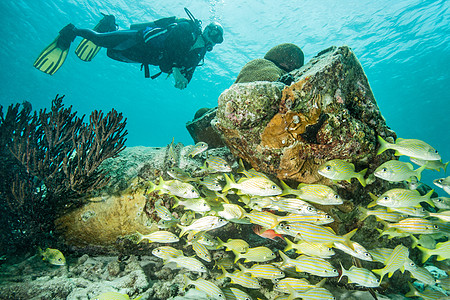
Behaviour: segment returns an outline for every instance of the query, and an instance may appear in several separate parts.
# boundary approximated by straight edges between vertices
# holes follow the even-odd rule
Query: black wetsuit
[[[120,61],[132,63],[140,63],[144,66],[153,65],[158,66],[162,72],[171,73],[173,67],[180,68],[182,73],[189,82],[195,69],[203,59],[207,51],[207,46],[190,50],[201,33],[200,28],[190,20],[184,19],[167,18],[163,20],[171,19],[174,21],[164,28],[160,28],[156,25],[158,21],[148,23],[149,25],[142,29],[132,30],[123,30],[105,33],[98,33],[89,29],[75,29],[76,34],[93,42],[99,46],[107,48],[107,55],[111,58]],[[162,34],[156,34],[152,37],[153,32]]]

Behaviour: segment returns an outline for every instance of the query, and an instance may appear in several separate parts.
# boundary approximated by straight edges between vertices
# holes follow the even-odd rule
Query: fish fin
[[[219,267],[222,271],[222,274],[215,278],[218,279],[225,278],[228,272],[227,272],[223,266],[219,265]]]
[[[421,251],[423,255],[422,256],[422,263],[424,263],[433,255],[430,253],[430,249],[423,247],[419,245],[416,247]]]
[[[351,239],[358,229],[359,228],[356,228],[344,235],[343,236],[344,240],[345,238],[345,242],[344,244],[348,246],[350,249],[355,250],[353,245],[350,239]]]
[[[320,288],[318,287],[323,287],[324,283],[325,285],[326,279],[327,278],[324,278],[316,284],[315,287]]]
[[[177,224],[175,225],[181,229],[180,235],[179,233],[179,237],[182,237],[186,232],[186,230],[187,226],[183,226],[179,224]]]
[[[245,272],[247,269],[240,263],[238,263],[238,267],[240,268],[242,272]]]
[[[235,262],[235,265],[240,258],[241,258],[241,254],[235,250],[233,249],[231,250],[235,256],[234,264]]]
[[[222,193],[224,193],[230,189],[231,189],[233,184],[234,184],[233,180],[226,174],[224,173],[223,175],[226,181],[226,183],[222,190]]]
[[[357,179],[364,188],[366,186],[366,182],[364,177],[367,171],[367,168],[363,169],[362,171],[358,172],[356,177]]]
[[[419,241],[414,235],[410,235],[410,236],[412,240],[412,242],[411,247],[414,248],[418,246],[418,241]]]
[[[433,201],[431,199],[432,194],[433,196],[434,190],[434,189],[431,190],[423,196],[426,200],[423,201],[429,204],[433,207],[435,207],[435,205]]]
[[[138,240],[137,244],[139,244],[144,238],[143,237],[144,235],[138,231],[136,231],[137,237],[138,235]]]
[[[346,271],[341,262],[340,261],[341,270],[341,274],[338,280],[339,283],[340,281],[344,275],[345,276],[346,276],[345,271]]]
[[[426,168],[426,164],[424,164],[424,165],[420,167],[416,170],[415,171],[418,182],[419,181],[421,180],[421,175],[422,171]]]
[[[360,221],[363,221],[370,215],[368,214],[369,210],[361,206],[359,207],[358,208],[358,209],[360,213],[360,215],[358,217]]]
[[[175,200],[175,203],[172,207],[172,209],[177,207],[181,204],[179,204],[180,200],[178,197],[174,196],[171,197]]]
[[[215,238],[219,241],[217,242],[219,242],[217,246],[216,245],[216,249],[219,249],[224,246],[224,242],[218,237]]]
[[[241,158],[240,157],[238,164],[237,174],[238,173],[244,173],[245,171],[245,167]]]
[[[278,251],[283,261],[280,267],[282,267],[286,265],[290,259],[283,251]]]
[[[447,167],[450,162],[449,160],[448,162],[444,164],[443,169],[444,169],[444,173],[446,173],[446,171]]]
[[[386,273],[385,272],[385,268],[381,268],[383,269],[376,269],[372,270],[372,272],[380,276],[380,278],[379,282],[381,283]]]
[[[284,252],[286,252],[294,248],[293,247],[294,243],[291,241],[286,237],[284,238],[282,238],[286,241],[287,245],[284,250]]]
[[[377,205],[377,201],[375,200],[371,202],[367,205],[367,208],[375,207]]]
[[[380,145],[380,146],[377,151],[377,155],[381,154],[382,153],[386,150],[389,149],[388,147],[390,143],[389,143],[382,138],[382,137],[378,135],[378,141]]]
[[[280,188],[282,189],[282,193],[279,195],[282,196],[291,194],[292,190],[292,188],[287,185],[284,181],[280,179],[279,182],[280,180]]]
[[[409,292],[405,294],[405,297],[414,297],[418,295],[417,291],[411,283],[411,282],[408,281],[407,283],[410,289]]]
[[[186,274],[183,274],[183,276],[185,283],[183,287],[182,288],[182,289],[184,292],[187,287],[188,286],[190,285],[192,281],[191,280]]]

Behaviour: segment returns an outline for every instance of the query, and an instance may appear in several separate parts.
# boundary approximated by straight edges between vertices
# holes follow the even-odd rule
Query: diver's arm
[[[185,77],[181,72],[181,71],[179,68],[175,67],[172,68],[172,73],[174,77],[175,81],[175,87],[182,90],[182,89],[186,88],[189,81]]]

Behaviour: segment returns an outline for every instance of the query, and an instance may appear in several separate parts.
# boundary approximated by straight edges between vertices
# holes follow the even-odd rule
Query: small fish
[[[295,214],[289,214],[285,216],[278,216],[278,219],[277,217],[278,222],[285,222],[289,223],[302,222],[312,223],[318,225],[323,225],[328,224],[334,222],[334,219],[329,215],[325,213],[324,213],[312,216],[307,216]]]
[[[430,289],[426,289],[422,292],[417,291],[411,283],[412,282],[407,282],[408,285],[410,289],[408,293],[405,294],[405,297],[419,297],[420,299],[427,300],[444,300],[449,298],[444,294],[438,291]]]
[[[180,224],[184,226],[188,226],[188,225],[192,224],[192,223],[195,218],[195,213],[196,212],[188,210],[190,211],[186,211],[181,217],[180,220]]]
[[[259,225],[254,225],[252,228],[254,233],[263,238],[268,238],[274,240],[276,240],[277,236],[279,238],[283,238],[283,235],[277,233],[272,229],[266,229]]]
[[[440,211],[437,213],[429,213],[430,218],[431,217],[435,217],[438,218],[443,221],[448,222],[450,222],[450,210],[445,210],[447,211]]]
[[[339,236],[334,233],[330,228],[322,227],[322,226],[309,223],[296,223],[286,224],[280,223],[276,228],[277,233],[279,228],[280,229],[288,234],[295,236],[299,234],[303,240],[311,242],[328,243],[340,242],[346,245],[351,248],[353,247],[350,239],[356,232],[357,228],[343,236]]]
[[[323,258],[329,258],[335,254],[334,250],[330,246],[326,244],[314,242],[309,242],[300,240],[298,243],[294,243],[287,238],[283,238],[287,243],[287,245],[283,252],[286,252],[294,248],[298,254],[303,254]]]
[[[238,189],[241,193],[253,195],[258,196],[273,196],[281,194],[282,190],[273,182],[264,177],[244,178],[237,183],[233,181],[225,174],[224,175],[226,180],[226,184],[222,191],[223,193],[227,191],[232,188]]]
[[[168,243],[174,243],[179,241],[179,238],[174,234],[168,231],[156,231],[149,234],[145,235],[144,235],[139,232],[137,232],[138,239],[138,243],[139,243],[145,239],[149,241],[149,242]]]
[[[252,300],[252,297],[248,295],[248,294],[241,290],[233,287],[224,287],[226,288],[222,288],[222,290],[224,293],[227,300]]]
[[[245,262],[250,262],[248,261],[257,262],[265,262],[273,259],[277,256],[268,248],[264,246],[260,246],[258,247],[250,248],[244,253],[240,253],[236,251],[232,251],[235,255],[235,264],[239,259],[244,258],[245,258]]]
[[[166,260],[169,258],[177,257],[183,255],[183,254],[182,250],[179,250],[169,246],[162,246],[152,250],[152,254],[155,256],[164,260]]]
[[[296,189],[290,188],[287,184],[281,181],[281,187],[283,191],[282,195],[286,195],[290,194],[295,195],[301,199],[304,200],[323,205],[339,205],[343,203],[343,199],[331,188],[325,185],[319,184],[308,184],[300,183]]]
[[[206,159],[206,160],[203,167],[206,171],[213,173],[218,172],[231,172],[232,170],[228,162],[221,158],[216,156],[211,156]]]
[[[235,221],[241,219],[245,216],[246,211],[240,206],[236,204],[231,204],[226,203],[222,204],[222,209],[217,212],[218,215],[223,218],[230,221]]]
[[[296,214],[300,215],[311,216],[317,215],[322,213],[313,206],[307,202],[303,200],[295,198],[291,198],[273,197],[271,203],[267,206],[263,208],[268,208]]]
[[[396,228],[396,229],[407,233],[414,234],[433,234],[439,232],[439,226],[432,221],[421,218],[407,218],[402,220],[397,223],[386,223],[385,226],[386,229],[392,228]]]
[[[270,179],[266,174],[259,172],[252,168],[253,169],[247,170],[245,168],[242,159],[239,159],[239,167],[237,171],[239,173],[240,173],[244,174],[247,178],[262,177],[266,178],[266,179],[270,180]]]
[[[375,176],[381,179],[392,182],[398,182],[408,180],[415,175],[419,181],[421,178],[421,174],[425,167],[425,165],[415,170],[413,168],[412,164],[397,160],[391,160],[384,163],[377,168],[374,173]]]
[[[292,288],[290,291],[290,294],[288,299],[292,299],[299,298],[306,300],[334,300],[336,299],[331,292],[324,288],[320,287],[318,288],[312,288],[302,293],[295,292]]]
[[[318,169],[318,173],[323,176],[336,181],[345,180],[351,183],[351,178],[356,178],[361,184],[365,188],[366,184],[364,176],[367,171],[367,168],[359,172],[355,172],[355,167],[352,163],[339,159],[333,159],[335,160],[328,161],[321,165]]]
[[[94,300],[128,300],[130,299],[128,295],[126,294],[121,293],[117,292],[106,292],[94,297]],[[142,296],[139,296],[139,297],[132,299],[134,300],[138,300],[142,298]]]
[[[208,262],[210,262],[212,261],[211,256],[206,246],[203,244],[197,241],[195,241],[191,243],[191,244],[194,251],[198,257]]]
[[[185,198],[197,198],[200,196],[198,192],[195,187],[188,183],[183,182],[178,180],[172,180],[164,181],[161,176],[158,185],[151,184],[152,186],[149,192],[154,192],[152,191],[158,190],[162,193],[169,193],[175,196]]]
[[[443,160],[423,160],[411,157],[410,159],[411,161],[412,162],[420,166],[425,166],[426,169],[440,171],[441,167],[444,171],[445,174],[446,170],[446,169],[450,161],[444,164],[442,161]]]
[[[360,218],[361,221],[365,220],[367,217],[372,215],[375,216],[378,221],[382,221],[380,220],[391,222],[397,222],[404,218],[404,216],[398,212],[388,212],[386,208],[381,208],[374,210],[369,210],[363,207],[358,208],[361,213]]]
[[[391,254],[392,254],[393,250],[394,249],[388,248],[373,248],[375,249],[368,250],[372,257],[373,261],[375,261],[380,262],[384,264],[384,263]]]
[[[419,246],[416,247],[421,250],[423,254],[422,258],[422,262],[424,262],[428,260],[430,256],[437,255],[437,260],[440,261],[450,258],[450,241],[445,241],[447,242],[443,242],[437,243],[435,249],[430,249]]]
[[[196,280],[192,280],[184,274],[183,276],[184,278],[185,284],[183,288],[183,290],[185,290],[187,286],[191,285],[191,284],[195,286],[196,289],[203,292],[209,297],[213,299],[224,300],[225,300],[225,296],[222,290],[215,284],[202,278],[200,278]]]
[[[180,181],[185,182],[189,182],[196,181],[199,179],[193,178],[191,177],[189,173],[177,167],[173,167],[167,171],[167,174],[173,178]]]
[[[306,279],[302,278],[294,278],[288,277],[280,280],[274,285],[274,289],[277,291],[285,293],[289,293],[289,291],[288,287],[289,287],[299,293],[304,292],[312,288],[315,288],[315,286],[310,284]]]
[[[386,230],[382,230],[378,228],[375,229],[380,233],[379,237],[380,239],[383,235],[387,235],[388,237],[388,239],[397,238],[410,237],[411,235],[411,234],[401,231],[398,230],[394,228],[391,228]]]
[[[158,221],[157,225],[159,229],[169,229],[173,227],[176,227],[176,223],[177,224],[181,222],[177,219],[173,217],[169,220],[166,220],[162,219],[159,221]]]
[[[433,198],[432,200],[436,207],[437,208],[446,210],[450,209],[450,197],[440,197],[436,198]]]
[[[341,275],[339,278],[338,282],[342,279],[343,275],[348,277],[348,282],[351,283],[355,283],[361,286],[374,288],[379,286],[380,282],[377,278],[371,271],[364,268],[360,268],[355,266],[351,266],[349,270],[347,270],[343,267],[341,262],[341,267],[342,271]]]
[[[38,247],[38,251],[41,256],[42,256],[42,260],[46,261],[52,265],[61,266],[66,264],[66,260],[64,256],[61,251],[57,249],[47,248],[44,250]]]
[[[393,213],[394,212],[400,213],[401,214],[405,216],[425,217],[429,216],[429,212],[424,209],[424,208],[420,206],[421,207],[391,207],[387,208],[387,212]]]
[[[188,157],[192,157],[192,158],[201,153],[207,150],[208,148],[208,144],[204,142],[198,142],[193,146],[187,155]]]
[[[388,149],[392,149],[396,151],[395,154],[397,156],[403,155],[419,159],[426,160],[441,160],[439,153],[432,147],[428,144],[420,140],[416,139],[405,139],[399,138],[393,143],[389,143],[379,136],[378,135],[378,140],[380,144],[377,154],[378,155],[382,153]]]
[[[337,271],[329,262],[324,259],[316,257],[312,257],[305,255],[301,255],[295,259],[291,259],[285,254],[281,251],[278,252],[283,260],[281,267],[288,265],[294,266],[298,272],[306,272],[317,276],[324,277],[335,277],[339,275]]]
[[[180,205],[184,206],[184,208],[192,211],[200,213],[207,212],[211,210],[211,207],[204,198],[191,198],[183,200],[181,200],[175,197],[172,198],[175,200],[175,204],[173,205],[173,209],[174,208]]]
[[[433,183],[437,186],[443,189],[444,189],[445,192],[447,192],[447,194],[450,194],[450,176],[447,176],[449,177],[437,179],[433,180]]]
[[[418,239],[413,235],[411,235],[412,243],[411,247],[414,248],[418,246],[419,245],[425,248],[434,249],[435,249],[436,245],[436,242],[432,235],[420,235]]]
[[[241,271],[237,271],[233,273],[229,273],[224,269],[226,268],[220,267],[223,273],[223,274],[218,276],[217,279],[219,279],[227,277],[231,279],[231,283],[240,285],[246,288],[254,289],[258,289],[261,288],[259,281],[255,278],[249,275],[247,275],[243,272]]]
[[[431,273],[425,268],[417,266],[412,260],[408,259],[405,263],[404,266],[406,270],[410,272],[412,277],[427,285],[431,285],[431,286],[436,284],[436,281]]]
[[[334,247],[354,257],[367,261],[372,261],[373,259],[371,255],[363,246],[356,242],[352,241],[351,241],[353,249],[343,244],[344,243],[336,242],[334,243]]]
[[[278,216],[270,212],[266,211],[260,211],[262,212],[257,211],[253,211],[249,213],[245,213],[245,217],[249,219],[252,224],[260,225],[261,226],[265,228],[272,229],[279,223],[278,218]]]
[[[208,189],[214,191],[220,191],[222,190],[222,186],[216,176],[209,175],[209,176],[204,177],[203,179],[199,181],[199,183]]]
[[[425,196],[421,196],[419,192],[415,190],[411,190],[396,188],[389,190],[383,194],[376,200],[376,204],[387,207],[391,208],[404,207],[409,207],[413,206],[416,207],[420,207],[420,202],[426,202],[431,205],[434,206],[433,202],[430,198],[434,191],[433,190],[429,191]],[[368,207],[374,206],[374,203],[369,203]]]
[[[226,269],[234,269],[235,265],[234,260],[230,257],[223,257],[223,258],[216,260],[215,259],[215,263],[214,267],[220,268],[221,267],[225,268]]]
[[[192,257],[187,257],[183,255],[175,257],[169,257],[165,262],[165,264],[172,263],[170,262],[175,262],[178,268],[185,268],[189,270],[189,271],[201,273],[207,272],[207,270],[203,263]]]
[[[393,250],[391,254],[386,259],[383,263],[385,264],[385,267],[381,269],[371,270],[376,274],[377,274],[381,276],[380,281],[381,282],[386,273],[387,274],[388,274],[390,278],[396,270],[403,269],[405,261],[408,259],[409,253],[409,249],[402,245],[397,245]]]
[[[247,252],[249,248],[249,244],[244,240],[240,239],[228,239],[227,242],[223,242],[219,237],[217,237],[218,243],[216,249],[219,249],[223,247],[226,247],[226,251],[235,251],[239,253],[245,253]]]
[[[196,219],[191,225],[187,226],[177,225],[181,230],[179,237],[180,235],[180,237],[184,235],[187,231],[207,231],[215,229],[223,226],[227,224],[229,222],[221,218],[214,216],[206,216],[199,219]]]
[[[171,213],[168,208],[162,205],[162,201],[160,198],[159,200],[155,202],[155,207],[158,217],[162,219],[162,220],[166,220],[168,221],[173,219],[173,217]]]
[[[167,153],[169,162],[171,163],[171,166],[173,166],[177,163],[176,156],[174,149],[174,136],[171,143],[168,147],[168,151]]]
[[[242,272],[247,273],[249,273],[252,277],[256,277],[261,278],[272,280],[273,279],[277,279],[285,277],[285,273],[273,265],[269,264],[254,264],[251,268],[247,268],[243,266],[243,265],[239,263],[238,265]]]

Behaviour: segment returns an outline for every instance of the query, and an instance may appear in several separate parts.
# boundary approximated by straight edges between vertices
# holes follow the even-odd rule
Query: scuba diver
[[[157,77],[163,72],[174,76],[176,88],[184,89],[190,81],[196,67],[202,65],[206,51],[212,51],[214,45],[223,43],[223,28],[219,23],[213,22],[206,26],[202,32],[201,21],[195,19],[189,10],[184,8],[190,19],[169,17],[150,22],[130,25],[130,30],[118,30],[114,15],[104,15],[103,19],[92,29],[80,29],[71,24],[64,27],[54,41],[44,49],[34,63],[34,67],[43,72],[52,75],[60,68],[65,60],[71,44],[77,36],[84,38],[75,50],[76,55],[83,61],[91,61],[99,51],[101,47],[107,48],[107,56],[118,61],[130,63],[140,63],[145,72],[145,77],[150,78],[149,65],[159,66],[160,72],[150,77],[153,79]]]

